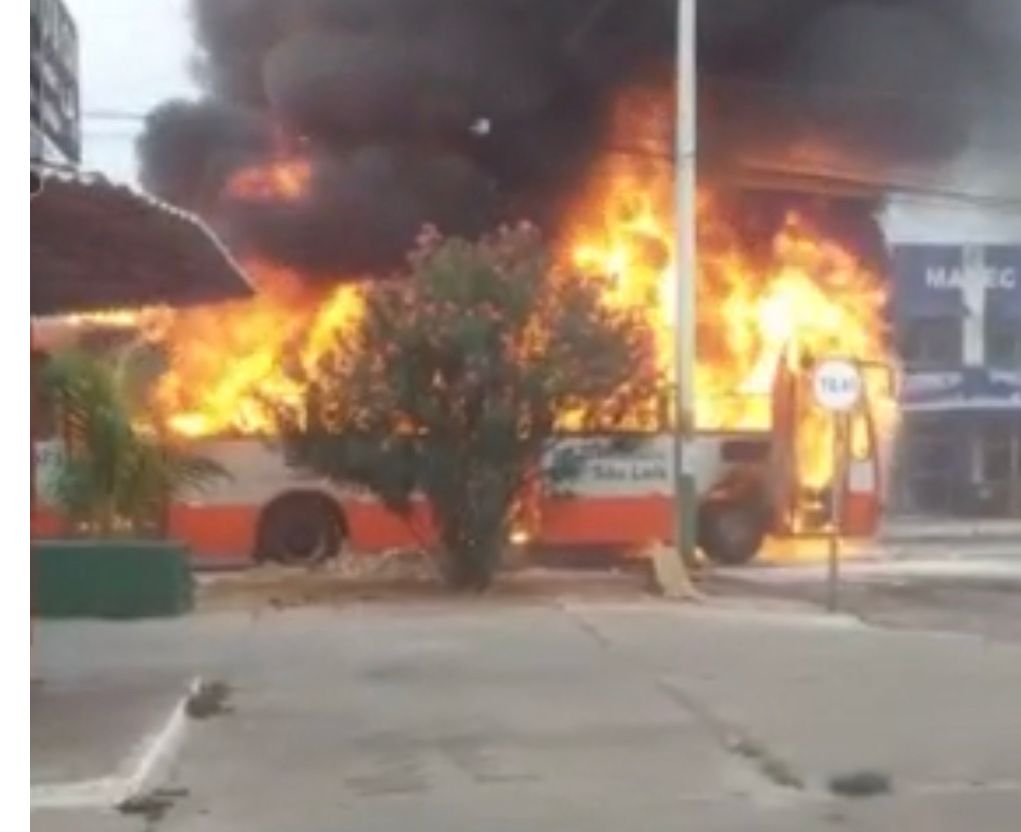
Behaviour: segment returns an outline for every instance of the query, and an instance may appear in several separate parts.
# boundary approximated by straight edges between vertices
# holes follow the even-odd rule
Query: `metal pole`
[[[837,612],[839,605],[839,580],[840,542],[843,508],[843,493],[846,474],[847,430],[848,416],[843,413],[835,413],[833,417],[833,476],[831,490],[831,511],[829,527],[828,590],[827,608],[831,612]]]
[[[675,141],[675,222],[676,244],[675,305],[675,367],[676,393],[674,430],[675,462],[674,490],[676,531],[675,539],[682,562],[690,569],[695,565],[696,520],[696,495],[691,452],[694,431],[696,282],[696,163],[697,137],[696,60],[696,0],[678,0],[676,84],[677,95]]]

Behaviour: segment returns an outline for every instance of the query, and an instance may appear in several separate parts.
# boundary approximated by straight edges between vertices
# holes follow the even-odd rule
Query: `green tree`
[[[364,316],[355,337],[340,341],[308,384],[308,398],[300,423],[290,420],[284,437],[291,463],[332,479],[362,483],[395,512],[408,513],[414,493],[427,499],[438,534],[438,551],[449,582],[454,588],[482,590],[489,584],[507,540],[515,502],[541,465],[543,453],[560,429],[605,430],[639,418],[643,408],[656,403],[657,386],[652,335],[638,311],[614,309],[604,303],[606,280],[555,270],[536,229],[524,224],[502,230],[475,243],[423,233],[404,276],[366,289]]]
[[[110,364],[80,351],[68,351],[51,357],[42,375],[44,406],[49,410],[61,447],[48,487],[52,498],[68,520],[71,532],[96,536],[154,534],[161,530],[163,512],[170,498],[181,490],[202,488],[214,479],[228,475],[217,463],[166,443],[134,419]]]

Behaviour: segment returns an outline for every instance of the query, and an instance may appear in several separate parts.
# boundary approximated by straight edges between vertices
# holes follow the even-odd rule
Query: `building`
[[[61,0],[31,0],[31,162],[60,166],[75,166],[80,160],[81,144],[80,131],[78,31],[74,20]]]
[[[893,321],[904,371],[901,398],[903,417],[890,499],[892,510],[911,514],[986,517],[1021,517],[1021,205],[923,200],[903,197],[891,200],[883,219],[893,267]]]

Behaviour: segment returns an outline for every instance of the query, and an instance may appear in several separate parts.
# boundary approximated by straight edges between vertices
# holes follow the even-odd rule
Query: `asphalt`
[[[159,819],[89,811],[35,812],[33,827],[44,832],[157,829],[172,832],[320,832],[324,830],[604,830],[634,829],[749,830],[1012,830],[1021,809],[1021,644],[970,635],[876,628],[848,616],[825,616],[799,601],[731,599],[692,607],[648,599],[586,599],[528,604],[492,600],[379,603],[201,615],[182,620],[136,624],[42,623],[37,632],[38,670],[60,666],[81,678],[132,671],[138,676],[200,674],[229,684],[228,707],[196,722],[167,780]],[[856,800],[831,794],[830,778],[864,770],[888,778],[891,794]]]
[[[876,626],[963,633],[994,639],[1021,641],[1021,540],[988,538],[969,540],[966,526],[958,537],[948,537],[936,545],[917,540],[890,545],[879,551],[862,551],[846,546],[838,568],[838,609]],[[782,551],[762,562],[740,568],[715,568],[708,570],[703,583],[710,594],[803,602],[821,609],[829,604],[828,570],[825,546],[817,542],[804,544],[795,557],[784,557]]]

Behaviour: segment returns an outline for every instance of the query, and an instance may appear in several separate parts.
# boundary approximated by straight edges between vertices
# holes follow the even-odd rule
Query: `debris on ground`
[[[231,693],[231,687],[224,681],[202,681],[186,700],[185,710],[187,715],[193,719],[205,719],[230,712],[232,708],[227,704]]]
[[[862,770],[834,776],[830,779],[828,784],[831,792],[840,796],[856,798],[867,797],[890,793],[892,789],[892,783],[890,777],[884,773],[870,770]]]
[[[790,765],[775,755],[762,743],[749,737],[733,734],[727,739],[726,744],[731,752],[743,756],[754,764],[762,775],[774,784],[781,787],[799,790],[805,788],[802,780],[794,771]]]
[[[118,805],[117,810],[123,814],[143,817],[148,824],[154,824],[162,820],[175,801],[188,795],[188,790],[184,788],[166,788],[159,789],[129,798]]]
[[[440,578],[432,561],[425,562],[422,556],[404,552],[389,555],[365,555],[357,558],[358,565],[331,564],[316,568],[296,566],[263,565],[237,572],[199,575],[197,605],[200,611],[239,609],[283,611],[290,608],[320,605],[342,605],[366,601],[406,599],[451,599],[450,592]],[[640,561],[631,568],[608,570],[554,569],[531,567],[502,570],[482,598],[531,600],[589,597],[620,600],[647,597]]]

